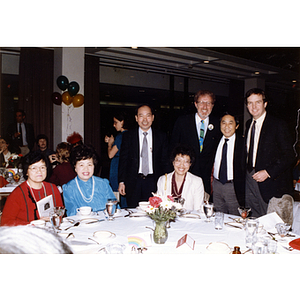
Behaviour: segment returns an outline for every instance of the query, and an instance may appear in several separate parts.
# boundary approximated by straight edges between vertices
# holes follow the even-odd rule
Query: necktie
[[[147,137],[146,137],[148,133],[147,132],[143,132],[144,137],[143,142],[141,154],[142,160],[142,172],[144,176],[147,176],[149,172],[148,154],[148,146]]]
[[[23,145],[23,139],[22,128],[21,123],[18,123],[20,136],[20,143],[22,147]]]
[[[228,145],[227,143],[229,139],[225,138],[225,139],[222,150],[222,155],[220,167],[219,172],[219,181],[223,184],[225,184],[227,181],[227,149]]]
[[[204,130],[205,130],[204,126],[204,122],[205,121],[201,120],[200,132],[199,141],[200,149],[200,153],[201,153],[203,149],[204,135]]]
[[[249,150],[248,155],[247,169],[250,173],[253,169],[253,153],[254,143],[255,131],[256,121],[254,121],[252,126],[250,140]]]

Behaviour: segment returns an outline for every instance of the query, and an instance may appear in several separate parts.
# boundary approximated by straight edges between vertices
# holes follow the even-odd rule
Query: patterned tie
[[[227,148],[228,144],[227,143],[229,139],[225,138],[225,139],[222,150],[222,155],[220,167],[219,172],[219,181],[223,184],[225,184],[227,181]]]
[[[204,122],[205,121],[201,120],[200,132],[199,141],[200,149],[200,153],[201,153],[203,149],[204,135],[204,130],[205,130],[204,126]]]
[[[250,143],[248,155],[247,169],[249,173],[253,170],[253,153],[254,143],[255,131],[256,121],[254,121],[252,127],[251,132]]]
[[[144,176],[147,176],[149,172],[148,154],[148,148],[147,137],[146,137],[148,133],[147,132],[143,132],[144,137],[143,142],[141,154],[142,160],[142,172]]]

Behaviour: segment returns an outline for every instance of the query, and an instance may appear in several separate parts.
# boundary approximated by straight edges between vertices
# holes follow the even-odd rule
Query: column
[[[77,47],[68,47],[64,48],[54,48],[54,68],[53,91],[55,92],[64,93],[58,87],[56,83],[57,78],[61,75],[67,76],[69,82],[75,81],[78,83],[80,88],[78,93],[84,95],[84,47],[79,48]],[[53,112],[54,116],[54,149],[58,143],[66,141],[67,136],[76,131],[84,138],[84,103],[81,107],[74,108],[72,104],[68,106],[62,102],[61,106],[54,104],[54,108]]]

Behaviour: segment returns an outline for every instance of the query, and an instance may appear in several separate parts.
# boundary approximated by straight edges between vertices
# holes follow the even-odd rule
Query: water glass
[[[259,222],[256,218],[253,218],[251,217],[246,220],[246,224],[245,226],[247,235],[252,235],[252,236],[257,233]]]
[[[268,244],[268,240],[264,238],[257,238],[254,244],[253,245],[253,249],[252,247],[253,253],[254,254],[264,254],[268,253],[267,250]]]
[[[271,254],[275,254],[277,249],[277,241],[270,239],[268,240],[267,249],[267,253]]]
[[[215,215],[215,229],[218,230],[219,230],[223,229],[224,215],[224,213],[222,212],[216,212]]]

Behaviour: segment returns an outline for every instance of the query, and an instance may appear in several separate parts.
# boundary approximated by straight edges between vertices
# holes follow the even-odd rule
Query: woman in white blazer
[[[159,178],[157,184],[157,194],[162,195],[172,195],[172,197],[180,197],[185,199],[183,207],[188,210],[201,210],[202,212],[202,207],[204,199],[204,188],[203,183],[201,178],[192,174],[193,173],[188,172],[195,159],[194,152],[190,147],[183,145],[179,145],[172,150],[171,158],[174,168],[173,172],[164,175]]]

